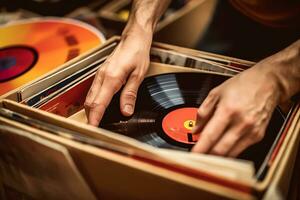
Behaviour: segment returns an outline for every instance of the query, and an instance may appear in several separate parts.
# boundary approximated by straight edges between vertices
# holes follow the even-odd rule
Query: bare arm
[[[127,24],[122,34],[120,43],[106,61],[97,72],[95,78],[85,101],[85,108],[89,124],[96,126],[98,125],[102,118],[106,108],[109,104],[114,94],[120,90],[123,85],[125,85],[121,93],[120,106],[121,111],[124,115],[128,116],[132,114],[134,110],[135,102],[138,88],[144,77],[149,65],[149,53],[152,41],[153,32],[160,17],[167,7],[171,0],[134,0],[132,10]]]
[[[151,33],[151,35],[152,35],[158,21],[166,9],[170,2],[170,0],[135,0],[134,2],[133,0],[133,5],[129,19],[129,20],[125,29],[124,30],[123,35],[126,34],[130,33],[135,31],[137,27]]]
[[[268,59],[270,63],[274,63],[269,68],[273,67],[273,71],[271,68],[270,70],[272,75],[277,82],[279,86],[277,87],[280,89],[281,93],[279,101],[280,103],[284,102],[289,99],[293,96],[300,92],[300,40],[298,40],[287,48],[280,52],[266,59],[266,63]]]
[[[264,137],[265,131],[276,105],[287,100],[300,91],[300,39],[290,46],[274,55],[263,60],[251,68],[228,80],[221,85],[211,91],[198,110],[197,121],[193,132],[201,134],[201,138],[198,143],[194,146],[193,151],[203,153],[208,153],[226,156],[236,156],[249,146],[259,141]]]

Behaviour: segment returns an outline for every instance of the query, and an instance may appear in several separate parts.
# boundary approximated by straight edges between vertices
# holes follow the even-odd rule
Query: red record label
[[[23,46],[12,46],[14,47],[9,47],[1,49],[0,50],[0,82],[6,81],[14,78],[19,76],[29,70],[33,67],[37,60],[37,53],[31,48]]]
[[[194,144],[198,141],[199,135],[192,135],[191,131],[195,124],[196,117],[197,111],[198,108],[190,107],[186,107],[188,108],[181,108],[174,110],[169,113],[163,118],[162,125],[163,130],[169,137],[178,142],[184,143],[187,144]]]

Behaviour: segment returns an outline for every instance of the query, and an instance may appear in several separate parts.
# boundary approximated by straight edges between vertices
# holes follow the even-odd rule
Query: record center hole
[[[16,59],[13,57],[8,57],[6,58],[0,58],[0,70],[10,69],[9,68],[16,65]]]
[[[184,127],[189,130],[192,130],[195,125],[195,120],[186,120],[184,123]]]

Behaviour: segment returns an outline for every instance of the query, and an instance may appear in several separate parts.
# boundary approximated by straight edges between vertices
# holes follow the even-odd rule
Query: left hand
[[[196,124],[192,133],[200,133],[199,141],[195,145],[192,150],[194,152],[205,153],[233,157],[237,156],[249,146],[260,141],[264,136],[268,124],[274,110],[280,99],[280,91],[276,82],[276,78],[272,72],[272,63],[268,60],[264,60],[253,67],[226,81],[221,85],[213,89],[198,109]]]

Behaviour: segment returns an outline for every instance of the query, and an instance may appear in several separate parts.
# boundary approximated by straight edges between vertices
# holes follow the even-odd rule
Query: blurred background
[[[98,29],[108,38],[114,35],[120,35],[128,19],[132,2],[131,0],[4,0],[0,0],[0,24],[4,24],[19,19],[47,16],[66,17],[80,20],[89,23]],[[161,18],[156,30],[155,36],[155,40],[186,47],[196,47],[199,40],[202,36],[209,23],[216,5],[217,0],[173,0],[171,4],[165,13]]]

